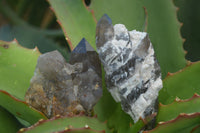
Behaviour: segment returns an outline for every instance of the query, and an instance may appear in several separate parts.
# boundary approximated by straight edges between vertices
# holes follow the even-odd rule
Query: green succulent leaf
[[[0,90],[0,106],[4,107],[6,109],[12,114],[15,116],[16,116],[30,123],[30,124],[34,124],[35,123],[40,119],[47,119],[45,115],[40,112],[31,107],[23,101],[19,100],[12,96],[8,93],[2,90]]]
[[[15,38],[19,41],[20,45],[21,45],[27,48],[34,48],[37,46],[41,53],[49,52],[50,51],[57,50],[62,53],[65,58],[68,59],[69,53],[66,47],[63,47],[57,44],[54,40],[49,38],[49,36],[54,37],[64,37],[63,32],[60,30],[50,30],[46,29],[46,30],[36,27],[24,21],[18,16],[23,9],[17,9],[19,14],[17,16],[16,12],[11,9],[7,2],[2,2],[1,0],[0,5],[0,11],[4,17],[9,19],[12,24],[12,26],[8,24],[1,26],[0,31],[0,40],[9,41],[13,40]],[[28,18],[31,22],[32,24],[40,21],[33,19],[40,16],[41,18],[43,13],[41,14],[36,13],[35,11],[37,8],[41,8],[41,7],[44,3],[47,4],[46,2],[39,2],[40,6],[39,4],[38,6],[38,1],[36,2],[32,2],[30,3],[35,5],[33,6],[36,7],[27,11],[29,12],[24,14],[26,14],[25,16],[29,14],[30,15]],[[16,5],[21,6],[23,7],[16,7],[19,8],[25,8],[29,9],[26,7],[27,2],[23,1],[19,1]],[[41,10],[41,11],[45,9],[45,7]]]
[[[22,126],[16,118],[6,110],[0,106],[0,132],[3,133],[16,133]]]
[[[190,132],[197,127],[199,127],[200,119],[200,113],[195,113],[193,114],[180,114],[177,118],[170,121],[169,121],[162,123],[158,124],[157,127],[152,130],[148,131],[143,132],[145,133],[179,133],[177,132],[184,133],[188,133]]]
[[[71,50],[77,45],[82,38],[86,38],[86,40],[94,47],[92,48],[96,48],[95,43],[95,29],[96,25],[91,12],[87,9],[85,5],[83,0],[48,0],[53,9],[53,10],[55,13],[64,32],[66,38],[71,48]]]
[[[200,86],[199,82],[200,76],[200,62],[195,62],[197,63],[192,63],[188,64],[188,66],[176,73],[172,74],[170,74],[164,79],[163,84],[164,88],[160,91],[159,96],[159,101],[163,104],[168,104],[172,102],[177,97],[181,99],[187,99],[193,96],[194,94],[195,93],[200,94]]]
[[[34,73],[34,70],[36,65],[37,59],[40,54],[37,50],[37,48],[33,49],[34,50],[24,48],[19,45],[15,39],[14,41],[10,42],[0,41],[0,74],[1,72],[0,79],[0,106],[4,107],[6,109],[15,116],[16,116],[25,120],[32,124],[33,124],[42,118],[46,118],[44,115],[37,111],[31,108],[25,103],[21,100],[24,100],[24,96],[29,86],[30,80]]]
[[[32,126],[28,128],[24,129],[21,129],[20,132],[34,133],[39,132],[45,133],[54,132],[64,131],[66,132],[70,131],[69,132],[75,131],[72,133],[76,133],[76,130],[78,130],[77,133],[83,131],[85,132],[88,131],[92,133],[105,131],[107,133],[111,132],[107,129],[107,128],[105,124],[100,122],[98,119],[90,117],[83,116],[65,117],[63,117],[57,116],[49,120],[41,120]]]
[[[16,40],[15,40],[11,42],[0,41],[0,89],[6,91],[17,98],[23,100],[26,91],[29,87],[31,77],[33,76],[35,67],[37,62],[37,59],[40,54],[37,49],[37,48],[30,50],[32,49],[27,49],[22,47],[18,44]]]
[[[196,61],[200,60],[200,51],[199,53],[200,45],[199,46],[200,42],[199,36],[200,32],[198,27],[199,27],[200,20],[199,15],[200,17],[200,11],[199,4],[200,6],[200,1],[194,0],[174,0],[175,5],[179,8],[177,15],[178,15],[179,21],[183,23],[183,25],[181,28],[181,33],[183,37],[184,38],[186,39],[184,43],[184,47],[187,52],[186,56],[186,60],[187,59],[191,61]]]
[[[0,28],[0,40],[8,41],[12,41],[15,37],[16,38],[20,45],[27,48],[32,49],[36,47],[38,48],[41,53],[50,52],[48,51],[58,50],[67,60],[69,57],[69,52],[67,51],[67,47],[64,47],[60,46],[54,41],[46,36],[44,31],[38,29],[30,26],[25,25],[15,26],[5,25]],[[55,31],[50,31],[50,30],[49,29],[48,34],[52,34],[50,33]]]
[[[157,122],[168,121],[176,117],[181,113],[185,113],[189,114],[193,113],[200,112],[200,107],[199,109],[200,101],[200,96],[196,94],[191,98],[186,100],[181,100],[177,98],[176,99],[174,102],[168,105],[164,105],[160,104],[159,107],[157,118]]]
[[[162,73],[162,77],[164,78],[168,72],[175,72],[185,67],[186,65],[185,54],[183,48],[183,41],[180,34],[180,24],[177,19],[177,10],[173,3],[173,0],[161,1],[163,0],[143,0],[144,5],[146,8],[148,15],[148,26],[147,31],[149,34],[149,36],[154,47],[156,56],[160,64]]]

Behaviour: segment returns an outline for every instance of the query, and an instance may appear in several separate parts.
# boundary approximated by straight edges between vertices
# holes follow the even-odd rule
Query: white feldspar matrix
[[[108,90],[112,95],[116,102],[121,102],[122,109],[131,116],[135,123],[138,121],[140,117],[144,118],[156,112],[157,112],[157,99],[159,90],[162,88],[162,84],[160,67],[155,57],[154,50],[147,33],[134,30],[129,32],[123,24],[117,24],[113,26],[110,18],[105,14],[99,21],[97,25],[96,34],[96,40],[97,50],[99,54],[99,57],[104,67],[106,73],[105,77]]]

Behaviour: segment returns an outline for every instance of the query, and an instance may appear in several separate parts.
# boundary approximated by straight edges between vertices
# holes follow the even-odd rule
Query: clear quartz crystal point
[[[149,38],[148,34],[145,32],[141,32],[134,30],[129,32],[123,24],[117,24],[113,26],[110,18],[105,14],[99,21],[97,25],[96,34],[96,40],[97,50],[99,54],[99,57],[104,67],[105,72],[105,76],[107,88],[112,95],[116,102],[121,102],[122,109],[131,116],[135,123],[141,118],[139,117],[144,118],[157,112],[157,99],[159,90],[162,88],[162,84],[160,67],[154,53],[154,50]]]

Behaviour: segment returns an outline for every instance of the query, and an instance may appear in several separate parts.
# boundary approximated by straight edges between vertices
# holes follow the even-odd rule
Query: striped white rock
[[[144,118],[156,112],[157,112],[157,99],[159,90],[162,88],[162,84],[160,67],[155,57],[154,50],[147,33],[134,30],[129,32],[123,24],[116,24],[114,27],[110,18],[105,14],[100,20],[97,25],[96,38],[97,50],[99,54],[100,59],[104,67],[106,73],[105,77],[108,90],[109,90],[116,102],[121,102],[122,109],[131,116],[135,123],[138,121],[140,117]]]

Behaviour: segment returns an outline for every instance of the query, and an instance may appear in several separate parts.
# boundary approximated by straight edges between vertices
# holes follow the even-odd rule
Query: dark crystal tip
[[[72,52],[73,53],[86,53],[88,51],[95,51],[87,41],[84,37],[75,48]]]
[[[103,23],[101,22],[106,23],[107,23],[112,25],[112,21],[110,17],[106,14],[104,14],[98,22],[99,23]]]
[[[105,13],[99,21],[98,21],[96,29],[96,42],[97,48],[99,48],[103,46],[107,41],[112,40],[112,39],[114,36],[114,31],[112,23],[112,21],[108,15],[106,14]]]

